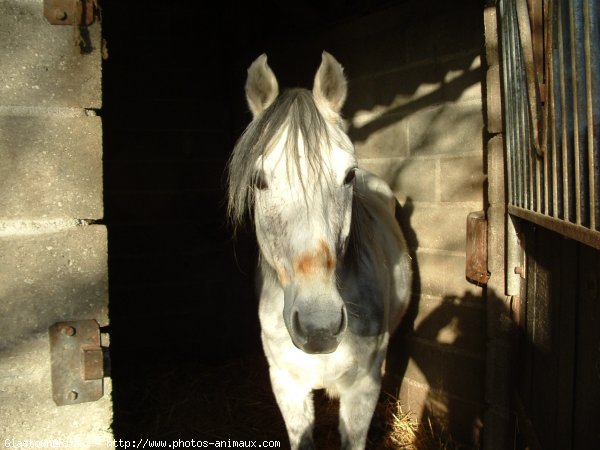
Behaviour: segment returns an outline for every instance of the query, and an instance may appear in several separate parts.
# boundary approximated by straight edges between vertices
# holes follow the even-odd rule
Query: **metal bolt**
[[[524,268],[522,266],[518,266],[514,268],[514,273],[519,275],[523,275],[524,273]]]
[[[67,12],[61,9],[57,9],[54,11],[54,15],[57,20],[64,21],[66,20],[68,16]]]
[[[65,325],[61,327],[61,332],[63,335],[70,336],[74,336],[76,332],[75,328],[71,326]]]
[[[67,393],[67,399],[70,401],[75,401],[78,397],[78,392],[74,390],[72,390]]]

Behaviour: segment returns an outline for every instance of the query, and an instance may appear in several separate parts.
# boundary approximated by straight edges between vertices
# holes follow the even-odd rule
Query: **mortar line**
[[[52,106],[48,107],[32,106],[20,106],[4,105],[0,107],[0,116],[21,116],[32,117],[41,116],[64,117],[82,117],[95,116],[97,115],[95,110],[78,107],[72,107]]]
[[[0,238],[22,236],[31,236],[54,233],[67,230],[71,230],[76,228],[88,226],[94,223],[94,220],[78,219],[45,219],[39,220],[16,219],[14,220],[0,220]]]

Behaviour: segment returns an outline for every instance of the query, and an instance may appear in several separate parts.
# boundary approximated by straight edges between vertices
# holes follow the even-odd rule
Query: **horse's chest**
[[[295,349],[291,351],[280,359],[278,365],[282,364],[286,371],[299,383],[310,386],[312,389],[331,388],[343,381],[355,376],[358,366],[357,361],[350,352],[343,348],[338,348],[334,353],[323,355],[310,355]]]
[[[344,355],[338,359],[335,355],[326,362],[322,363],[317,372],[317,375],[313,388],[327,388],[345,378],[354,377],[357,367],[357,363],[351,355]]]

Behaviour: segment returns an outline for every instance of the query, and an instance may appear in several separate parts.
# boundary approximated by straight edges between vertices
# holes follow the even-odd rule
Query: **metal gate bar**
[[[506,138],[508,209],[510,213],[600,249],[600,170],[599,166],[600,106],[600,20],[598,0],[529,0],[529,9],[523,0],[499,0],[498,4],[502,62],[502,73],[505,131]],[[536,17],[541,13],[544,23],[529,23],[527,9]]]

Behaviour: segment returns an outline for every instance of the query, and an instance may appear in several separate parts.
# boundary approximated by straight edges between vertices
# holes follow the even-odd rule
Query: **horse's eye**
[[[268,184],[266,180],[265,174],[263,170],[258,170],[253,177],[252,186],[260,190],[264,190],[268,188]]]
[[[344,185],[348,186],[351,185],[355,178],[356,172],[355,174],[356,170],[355,168],[349,170],[344,179]]]

